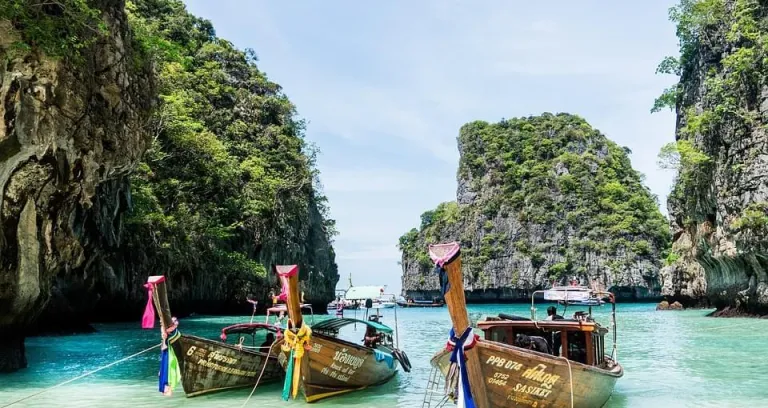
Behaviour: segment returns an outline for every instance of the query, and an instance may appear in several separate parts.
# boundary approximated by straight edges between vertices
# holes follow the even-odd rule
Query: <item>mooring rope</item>
[[[145,353],[154,349],[160,347],[160,343],[136,353],[101,367],[91,371],[85,373],[79,376],[44,389],[40,391],[22,398],[14,401],[2,407],[5,408],[36,396],[44,393],[50,390],[67,384],[88,376],[105,369]]]
[[[566,358],[562,356],[558,356],[558,358],[564,359],[566,361],[568,368],[569,373],[570,389],[570,407],[573,408],[574,406],[574,394],[573,385],[572,370],[571,365],[569,359]]]
[[[260,374],[257,380],[249,395],[245,401],[241,406],[241,407],[245,407],[247,403],[248,403],[259,384],[267,365],[269,362],[269,358],[275,345],[278,343],[276,342],[275,342],[270,346],[269,351],[266,357]]]

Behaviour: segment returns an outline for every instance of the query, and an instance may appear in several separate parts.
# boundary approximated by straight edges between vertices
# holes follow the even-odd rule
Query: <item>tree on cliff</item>
[[[134,207],[128,222],[129,254],[140,254],[140,267],[168,274],[175,279],[201,283],[216,275],[216,282],[242,296],[248,290],[263,294],[268,288],[250,285],[254,282],[266,282],[268,265],[272,263],[301,263],[302,278],[312,278],[307,292],[309,298],[321,301],[332,297],[337,275],[331,243],[335,232],[334,221],[329,218],[326,198],[322,194],[315,162],[316,150],[303,139],[304,122],[296,118],[296,110],[277,84],[270,81],[257,67],[253,50],[240,51],[227,41],[216,37],[211,22],[189,15],[180,0],[137,0],[127,3],[129,19],[146,58],[154,59],[158,73],[160,105],[151,125],[154,136],[152,144],[132,179]]]
[[[682,0],[670,10],[670,19],[676,23],[681,55],[664,59],[656,72],[679,76],[679,81],[664,92],[656,101],[652,110],[670,108],[677,113],[676,140],[662,148],[661,159],[678,158],[677,175],[668,203],[675,238],[667,267],[663,271],[665,295],[673,296],[688,304],[713,304],[718,307],[735,306],[742,311],[768,313],[768,264],[764,255],[768,248],[768,176],[765,158],[767,154],[765,128],[768,123],[765,86],[768,81],[768,6],[759,0]]]
[[[478,121],[463,125],[459,137],[460,160],[458,174],[459,191],[457,203],[445,203],[422,216],[422,225],[401,237],[399,245],[403,252],[404,286],[408,291],[436,290],[435,277],[428,273],[429,263],[425,245],[443,240],[461,240],[464,248],[465,271],[470,287],[483,290],[532,289],[547,285],[552,280],[563,280],[570,276],[577,276],[585,283],[594,281],[617,290],[627,290],[630,296],[645,296],[659,292],[658,274],[661,254],[669,245],[668,227],[658,208],[657,200],[642,183],[642,176],[631,167],[627,150],[613,143],[582,119],[571,114],[546,114],[539,116],[503,120],[494,124]]]

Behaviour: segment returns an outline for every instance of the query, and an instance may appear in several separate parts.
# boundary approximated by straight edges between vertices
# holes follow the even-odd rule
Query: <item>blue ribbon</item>
[[[461,381],[460,385],[463,396],[463,401],[459,401],[458,406],[460,408],[475,408],[475,404],[471,392],[464,352],[464,344],[472,333],[472,328],[468,326],[460,338],[456,338],[454,328],[451,328],[449,336],[451,341],[455,344],[450,357],[450,362],[458,364],[460,373]]]
[[[159,379],[159,392],[163,393],[165,391],[165,387],[168,383],[168,379],[169,369],[168,371],[169,362],[168,349],[166,348],[161,351],[161,357]]]
[[[441,288],[442,292],[442,296],[446,294],[450,288],[450,283],[448,278],[446,269],[441,266],[436,265],[434,272],[438,274]]]

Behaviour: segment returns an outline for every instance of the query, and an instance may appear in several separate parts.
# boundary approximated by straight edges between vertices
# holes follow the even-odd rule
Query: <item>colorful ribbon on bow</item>
[[[159,392],[171,397],[173,389],[180,382],[181,374],[178,360],[172,346],[182,335],[177,329],[177,324],[174,317],[174,323],[167,329],[161,333],[162,338],[161,353],[161,363],[159,375]]]
[[[154,284],[149,282],[143,285],[148,291],[148,299],[143,316],[142,321],[142,329],[149,329],[154,328],[155,318],[155,314],[153,302],[153,298]]]
[[[308,342],[310,341],[312,332],[310,328],[302,322],[301,326],[295,333],[287,328],[283,333],[284,340],[281,346],[282,351],[286,352],[290,352],[282,396],[284,400],[288,400],[290,395],[294,400],[298,392],[301,367],[301,361],[306,351],[312,349]],[[288,327],[292,327],[293,323],[289,318],[288,323]]]
[[[459,245],[454,243],[452,248],[446,253],[439,257],[430,251],[430,257],[435,263],[435,268],[434,272],[438,274],[442,295],[446,294],[450,288],[450,284],[446,269],[443,267],[459,253],[460,249]]]
[[[445,268],[441,265],[436,264],[434,272],[438,274],[442,295],[446,294],[450,288],[450,283]]]
[[[457,338],[452,327],[450,331],[447,347],[451,352],[450,358],[451,366],[445,380],[452,387],[448,389],[454,389],[458,388],[458,395],[457,408],[474,408],[475,406],[470,387],[467,369],[466,365],[465,352],[474,347],[478,340],[478,336],[474,335],[471,327],[468,327],[461,336]],[[461,381],[457,381],[457,371]]]

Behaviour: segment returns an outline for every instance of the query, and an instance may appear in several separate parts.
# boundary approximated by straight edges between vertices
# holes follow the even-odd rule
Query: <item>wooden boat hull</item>
[[[260,384],[278,380],[284,377],[284,373],[277,360],[277,351],[280,346],[275,346],[265,368],[263,366],[267,353],[246,349],[239,349],[235,346],[204,338],[182,334],[179,340],[173,344],[174,350],[178,357],[182,376],[182,385],[187,397],[191,397],[212,392],[242,387],[253,387],[264,369]]]
[[[311,340],[311,350],[307,351],[302,359],[301,376],[302,380],[300,386],[307,402],[314,402],[324,398],[383,384],[393,378],[397,370],[397,360],[393,358],[391,365],[386,361],[377,361],[373,350],[346,341],[317,334],[313,334]],[[290,352],[286,352],[281,349],[278,356],[279,364],[286,369]]]
[[[564,359],[495,342],[479,341],[475,347],[478,351],[483,381],[485,388],[481,393],[487,397],[489,408],[502,407],[573,408],[598,408],[603,406],[611,396],[616,382],[623,374],[623,368],[617,364],[610,371],[570,361],[570,366]],[[441,351],[432,358],[432,365],[438,367],[445,376],[450,365],[450,351]],[[571,374],[573,390],[573,405],[571,405]]]

